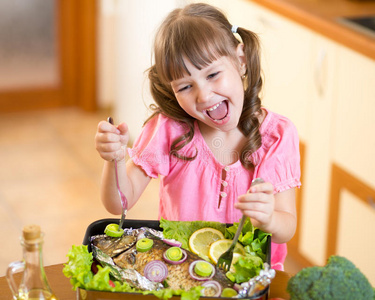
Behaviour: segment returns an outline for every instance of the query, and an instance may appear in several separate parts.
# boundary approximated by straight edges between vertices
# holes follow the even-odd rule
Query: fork
[[[234,250],[241,232],[246,219],[248,217],[244,215],[243,214],[239,224],[233,240],[232,243],[228,249],[228,250],[223,253],[219,258],[216,266],[225,272],[228,272],[232,263]],[[264,183],[264,180],[260,178],[256,178],[252,180],[251,187],[258,184],[263,183]]]
[[[127,213],[128,207],[128,202],[126,197],[121,190],[119,186],[118,175],[117,165],[117,161],[115,158],[114,162],[115,170],[115,175],[117,188],[119,196],[121,200],[122,211],[121,218],[119,224],[119,229],[121,229],[123,225],[125,217]],[[108,117],[107,121],[111,124],[114,125],[113,119],[112,117]]]

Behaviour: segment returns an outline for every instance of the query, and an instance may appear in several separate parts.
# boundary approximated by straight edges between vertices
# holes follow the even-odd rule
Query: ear
[[[246,59],[244,51],[244,45],[245,44],[241,43],[237,46],[236,51],[239,62],[239,68],[241,75],[245,75],[246,71]]]

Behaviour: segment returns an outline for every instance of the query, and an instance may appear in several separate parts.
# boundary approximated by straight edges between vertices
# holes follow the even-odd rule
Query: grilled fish
[[[135,244],[137,240],[136,236],[130,235],[124,235],[120,237],[116,238],[108,236],[104,234],[103,235],[99,235],[91,237],[91,243],[102,251],[106,254],[111,257],[114,257],[125,251],[130,248]]]
[[[124,270],[133,270],[144,278],[144,269],[147,263],[155,260],[159,260],[163,261],[163,254],[170,246],[159,239],[155,238],[153,239],[154,243],[152,248],[146,252],[138,252],[136,249],[136,245],[137,237],[140,238],[135,231],[132,235],[128,235],[124,234],[121,238],[115,238],[104,235],[92,236],[91,241],[92,247],[96,247],[110,257],[114,265]],[[192,278],[189,274],[189,265],[194,261],[203,259],[197,255],[187,250],[187,258],[183,263],[175,265],[166,263],[168,270],[168,276],[165,281],[168,287],[174,290],[189,290],[193,287],[201,285],[203,282]],[[233,287],[233,284],[221,270],[216,270],[214,277],[210,280],[215,280],[224,288],[229,287]],[[141,285],[139,280],[133,280],[138,288]],[[96,257],[100,263],[100,258]],[[127,282],[131,282],[131,280],[126,280]]]
[[[115,264],[120,267],[126,269],[134,269],[144,276],[144,268],[149,261],[159,260],[163,261],[163,254],[170,246],[159,240],[154,240],[154,245],[148,252],[137,252],[134,246],[113,259]],[[166,280],[167,285],[172,289],[176,290],[180,289],[189,290],[193,287],[201,285],[202,281],[194,279],[189,275],[189,264],[197,260],[201,260],[201,258],[195,254],[187,250],[187,258],[183,263],[176,265],[166,263],[168,270],[168,276]],[[217,270],[212,280],[218,281],[223,287],[231,287],[233,284],[226,278],[225,274]]]

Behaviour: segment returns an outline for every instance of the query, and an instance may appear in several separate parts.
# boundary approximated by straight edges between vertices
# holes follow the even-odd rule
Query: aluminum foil
[[[131,286],[141,290],[150,290],[148,291],[159,290],[165,287],[160,283],[152,282],[135,270],[131,269],[123,269],[114,264],[112,258],[103,252],[97,247],[93,246],[92,250],[95,258],[99,261],[102,266],[108,266],[111,270],[111,275],[116,279],[120,281],[129,283]]]
[[[268,263],[264,263],[264,269],[260,271],[259,275],[255,277],[254,277],[247,282],[242,283],[238,287],[238,294],[237,298],[240,298],[253,297],[260,293],[271,284],[272,279],[275,277],[276,273],[274,269],[271,269]]]

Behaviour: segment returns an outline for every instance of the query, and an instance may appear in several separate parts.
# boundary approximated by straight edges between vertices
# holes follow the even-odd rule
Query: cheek
[[[191,111],[193,106],[192,105],[191,101],[187,98],[189,97],[176,97],[178,103],[183,110],[189,114],[189,111]]]

